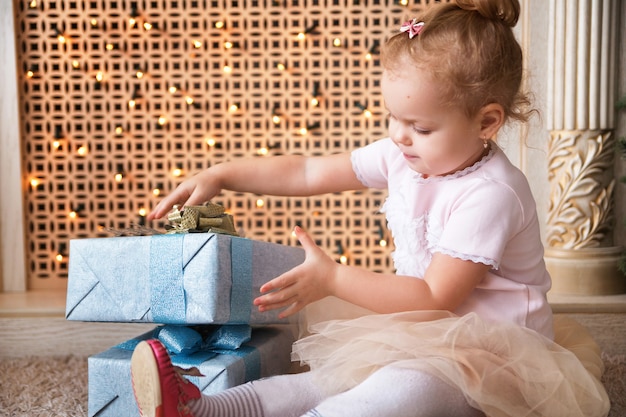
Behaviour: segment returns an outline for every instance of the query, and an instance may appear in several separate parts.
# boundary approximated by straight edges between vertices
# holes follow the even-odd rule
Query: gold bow
[[[179,210],[179,206],[174,206],[172,211],[168,215],[168,220],[171,224],[165,226],[167,233],[178,233],[201,232],[219,233],[239,236],[235,228],[232,215],[225,213],[225,207],[208,202],[203,205],[191,206],[185,206],[183,210]]]

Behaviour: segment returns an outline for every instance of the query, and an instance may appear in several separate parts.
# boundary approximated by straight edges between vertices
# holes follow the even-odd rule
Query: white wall
[[[544,0],[522,0],[522,14],[515,31],[525,53],[527,80],[526,89],[532,94],[533,106],[538,112],[527,125],[511,124],[502,131],[498,138],[498,142],[515,165],[522,169],[528,178],[537,203],[538,213],[543,236],[545,236],[545,227],[549,202],[549,192],[547,158],[549,134],[545,127],[544,118],[546,106],[547,77],[548,73],[548,54],[547,31],[549,15],[549,2]]]

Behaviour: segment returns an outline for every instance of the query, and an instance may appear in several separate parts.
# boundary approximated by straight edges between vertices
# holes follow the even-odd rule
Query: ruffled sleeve
[[[364,147],[354,150],[351,155],[352,167],[357,177],[365,187],[382,189],[387,188],[389,176],[389,167],[394,158],[394,150],[397,154],[397,149],[389,138],[385,138],[372,143]]]

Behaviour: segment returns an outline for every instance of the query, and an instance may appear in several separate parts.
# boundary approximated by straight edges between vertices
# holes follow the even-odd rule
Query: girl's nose
[[[393,142],[397,144],[401,144],[405,146],[410,146],[412,143],[412,139],[411,139],[409,130],[401,125],[397,125],[395,128],[390,131],[390,136]]]

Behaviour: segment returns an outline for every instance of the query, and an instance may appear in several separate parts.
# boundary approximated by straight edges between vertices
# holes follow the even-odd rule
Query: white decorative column
[[[550,187],[550,205],[548,213],[546,235],[546,262],[553,279],[553,293],[584,295],[612,294],[626,292],[626,278],[616,267],[623,248],[613,246],[613,231],[616,225],[613,212],[614,164],[616,151],[614,129],[616,26],[619,0],[551,0],[549,35],[549,71],[546,121],[550,136],[548,163]]]

